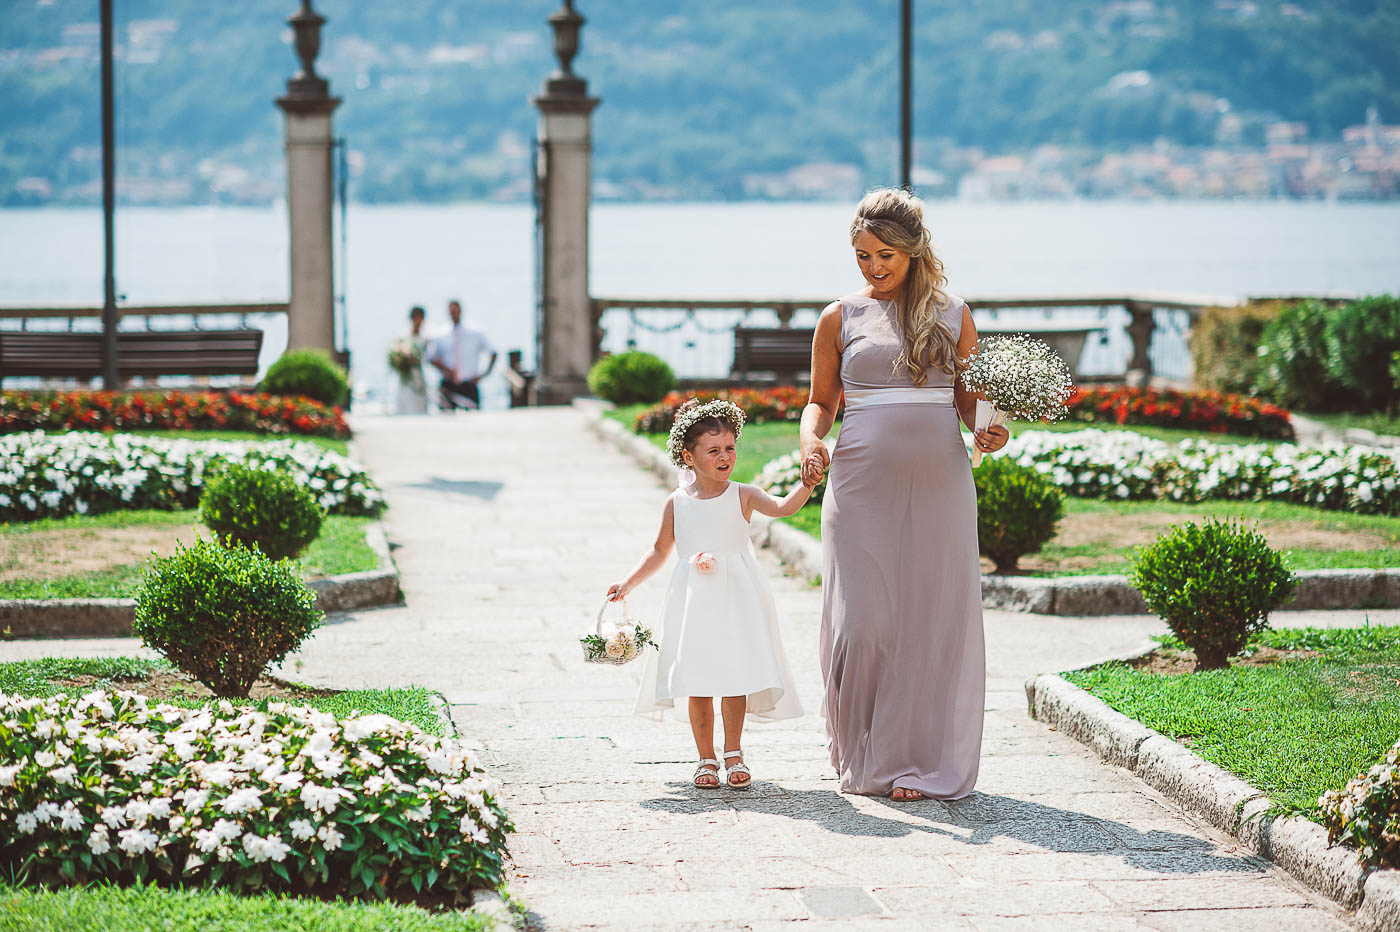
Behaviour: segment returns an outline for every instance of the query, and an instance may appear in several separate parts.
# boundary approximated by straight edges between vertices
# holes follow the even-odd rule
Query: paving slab
[[[781,630],[807,716],[794,721],[745,727],[744,743],[755,778],[754,789],[700,791],[689,785],[694,752],[687,724],[672,713],[659,722],[629,714],[641,667],[584,664],[576,638],[592,625],[607,585],[623,577],[653,538],[667,489],[590,431],[583,414],[572,408],[541,408],[437,418],[354,418],[358,453],[384,488],[391,507],[383,521],[400,573],[405,605],[337,615],[280,668],[283,674],[311,683],[343,687],[422,685],[445,693],[457,728],[474,739],[499,779],[516,825],[509,887],[527,906],[531,930],[746,929],[750,930],[1221,929],[1350,928],[1348,916],[1201,820],[1188,816],[1122,768],[1105,766],[1078,742],[1027,719],[1022,685],[1031,674],[1064,670],[1143,649],[1163,626],[1151,616],[1081,618],[987,611],[986,746],[977,793],[964,801],[909,804],[839,794],[824,745],[817,649],[821,591],[792,575],[767,551],[759,553],[780,612]],[[132,639],[0,643],[0,658],[138,653]],[[665,570],[628,599],[637,618],[656,617],[664,589]],[[1361,625],[1367,612],[1308,613],[1296,619],[1307,624]],[[1370,611],[1371,623],[1400,623],[1400,611]]]

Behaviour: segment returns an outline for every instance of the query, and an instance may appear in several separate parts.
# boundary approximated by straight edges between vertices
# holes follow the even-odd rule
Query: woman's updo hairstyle
[[[850,230],[852,244],[860,232],[866,231],[887,245],[910,256],[909,270],[897,303],[897,315],[902,341],[901,351],[895,362],[896,370],[903,366],[916,386],[925,384],[929,367],[955,375],[961,367],[956,352],[956,337],[940,312],[946,309],[949,299],[942,289],[946,282],[943,265],[931,249],[931,236],[923,222],[923,204],[918,198],[901,189],[881,188],[869,192],[858,205]]]

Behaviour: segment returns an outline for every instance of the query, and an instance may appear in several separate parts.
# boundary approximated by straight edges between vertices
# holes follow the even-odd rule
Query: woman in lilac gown
[[[943,291],[942,264],[932,252],[919,201],[903,191],[882,188],[862,199],[849,233],[866,288],[825,308],[814,333],[811,397],[801,420],[803,470],[831,472],[822,515],[824,605],[820,648],[825,687],[823,707],[833,761],[844,792],[887,796],[899,800],[962,798],[976,782],[982,733],[985,675],[975,488],[957,420],[972,427],[977,396],[964,390],[955,375],[978,341],[970,311],[962,300]],[[1010,436],[1004,426],[977,433],[973,441],[987,453],[1001,448]],[[845,412],[834,452],[829,455],[821,439],[830,430],[844,392]]]

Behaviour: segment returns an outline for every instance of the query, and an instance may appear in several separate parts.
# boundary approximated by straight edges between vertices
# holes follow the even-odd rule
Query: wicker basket
[[[618,665],[626,664],[641,654],[642,646],[637,635],[640,627],[628,614],[625,599],[621,600],[622,612],[622,622],[613,626],[617,632],[624,632],[629,635],[630,641],[627,651],[620,657],[610,657],[604,652],[600,652],[590,648],[584,641],[591,637],[602,638],[605,642],[610,638],[603,633],[604,619],[608,607],[613,601],[606,598],[597,616],[594,632],[590,635],[585,635],[580,639],[585,662]]]

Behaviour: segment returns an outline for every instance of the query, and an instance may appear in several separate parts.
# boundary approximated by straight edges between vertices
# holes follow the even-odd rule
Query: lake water
[[[948,271],[951,290],[968,298],[1162,291],[1219,296],[1400,292],[1400,204],[1280,202],[931,202],[926,217]],[[500,349],[522,348],[529,364],[535,343],[533,211],[529,205],[458,204],[441,206],[350,206],[347,228],[346,299],[349,342],[361,391],[380,398],[390,383],[384,352],[415,302],[428,307],[430,327],[446,325],[445,301],[457,296]],[[846,236],[851,204],[599,204],[592,211],[591,290],[598,297],[796,298],[834,297],[861,287]],[[286,208],[122,208],[117,215],[117,285],[127,303],[285,301],[288,289]],[[90,209],[0,210],[0,305],[100,303],[102,290],[101,211]],[[283,328],[269,329],[265,359],[274,358],[286,341]],[[1122,340],[1100,349],[1102,367],[1121,363]],[[485,391],[488,403],[503,404],[504,384],[494,375]]]

